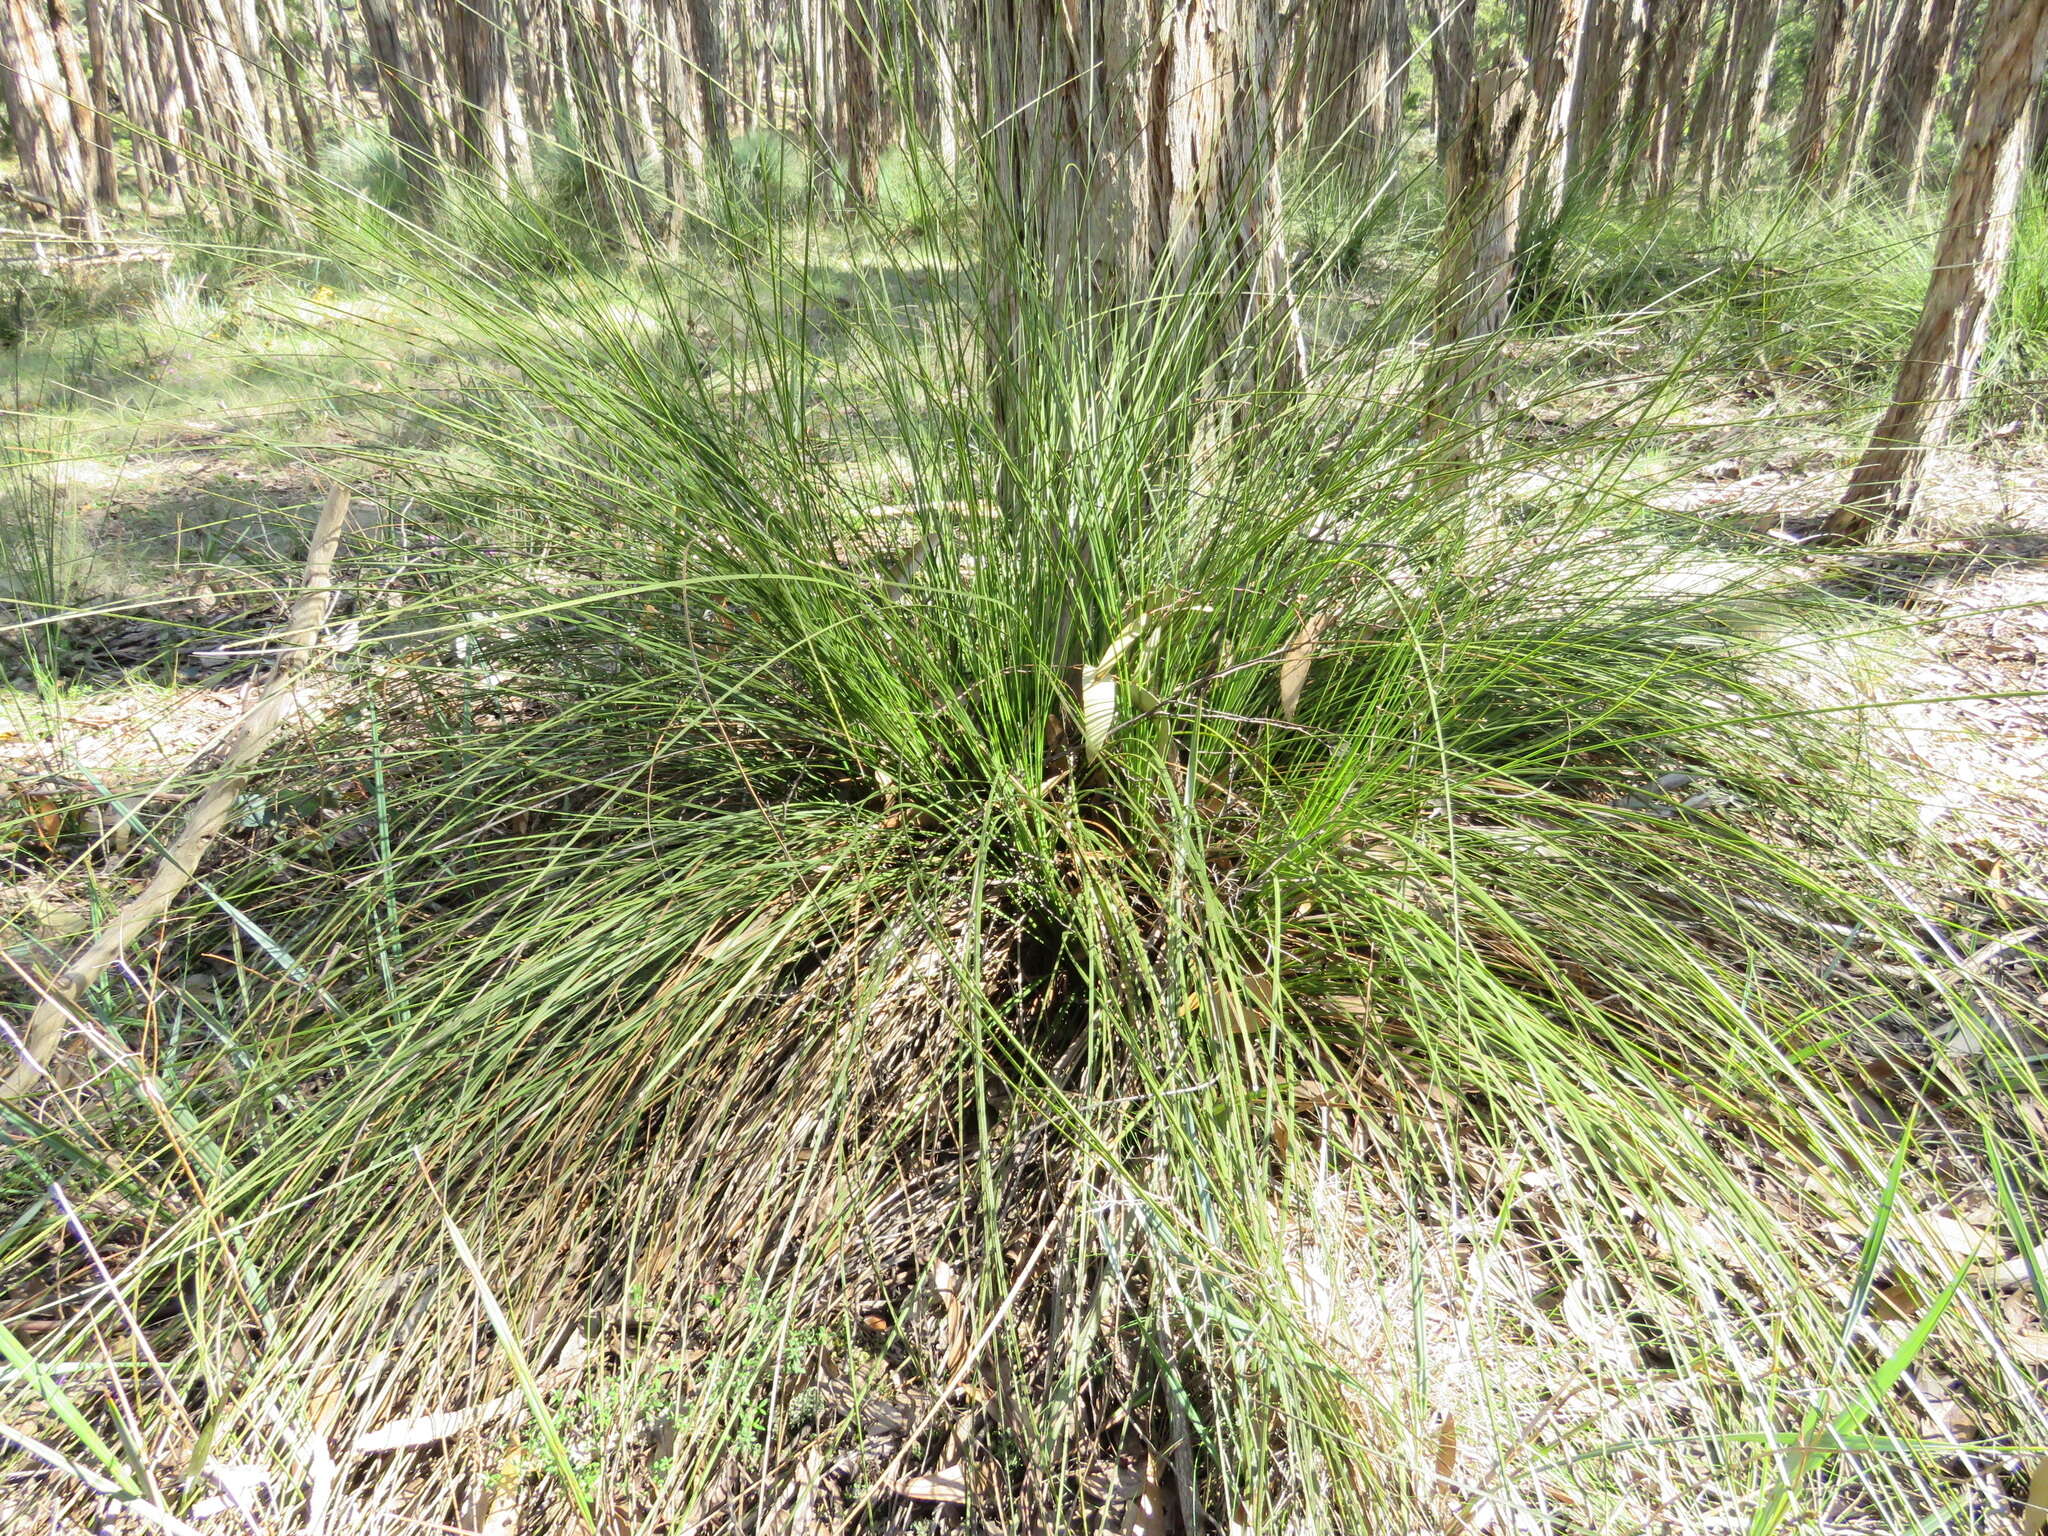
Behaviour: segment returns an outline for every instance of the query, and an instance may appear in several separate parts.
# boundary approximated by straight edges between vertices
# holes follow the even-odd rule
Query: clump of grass
[[[2039,1210],[2040,1148],[2010,1099],[2030,1081],[1892,883],[1916,855],[1909,818],[1850,729],[1772,671],[1786,638],[1839,628],[1845,611],[1779,563],[1731,557],[1687,581],[1667,527],[1596,484],[1510,517],[1491,476],[1417,446],[1400,376],[1372,397],[1218,400],[1197,302],[1162,294],[1141,348],[1077,342],[1071,316],[1019,289],[1031,394],[989,405],[974,346],[988,292],[941,287],[916,331],[879,306],[840,313],[832,371],[814,353],[821,274],[771,227],[738,230],[747,276],[597,271],[537,309],[528,284],[404,245],[380,254],[459,331],[462,378],[411,403],[459,453],[389,465],[433,540],[388,553],[395,616],[365,615],[346,702],[275,775],[279,792],[321,786],[329,812],[213,882],[214,936],[240,956],[233,1021],[103,1062],[97,1151],[23,1134],[125,1201],[119,1284],[46,1310],[40,1349],[84,1349],[121,1297],[215,1457],[277,1459],[309,1423],[334,1447],[403,1415],[545,1389],[573,1331],[629,1372],[651,1334],[677,1359],[657,1474],[625,1433],[531,1497],[645,1521],[742,1526],[794,1498],[841,1516],[904,1502],[904,1478],[957,1466],[991,1525],[1062,1528],[1145,1491],[1248,1529],[1358,1530],[1551,1504],[1563,1468],[1604,1507],[1641,1513],[1636,1457],[1681,1434],[1710,1447],[1724,1508],[1921,1508],[1938,1447],[1895,1385],[1923,1359],[1962,1382],[1992,1438],[2022,1432],[1990,1312],[1956,1306],[1952,1263],[1883,1210],[1931,1211],[1998,1154],[2015,1211]],[[1433,1380],[1434,1281],[1463,1259],[1524,1270],[1518,1317],[1586,1340],[1596,1393],[1671,1384],[1615,1437],[1548,1439],[1556,1381],[1521,1347]],[[1862,1353],[1882,1275],[1922,1332],[1872,1366]],[[493,1466],[488,1443],[435,1445],[434,1496]],[[7,1240],[30,1252],[63,1218],[31,1201]],[[1983,1035],[1973,1083],[1934,1037],[1951,1028]],[[884,1368],[852,1381],[853,1330],[884,1336]],[[1861,1279],[1838,1237],[1870,1231]],[[357,1482],[394,1499],[408,1472]]]
[[[1910,219],[1885,199],[1817,207],[1759,193],[1720,201],[1703,212],[1689,203],[1619,207],[1585,195],[1573,199],[1562,217],[1526,241],[1517,305],[1531,320],[1566,325],[1605,320],[1663,320],[1692,345],[1696,364],[1731,373],[1755,369],[1862,398],[1888,381],[1918,317],[1932,233],[1926,210]]]

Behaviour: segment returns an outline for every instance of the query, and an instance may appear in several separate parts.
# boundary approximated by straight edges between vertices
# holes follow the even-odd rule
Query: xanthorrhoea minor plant
[[[338,1519],[517,1490],[542,1520],[723,1529],[797,1517],[887,1523],[963,1500],[987,1529],[1051,1529],[1168,1506],[1186,1528],[1389,1530],[1501,1508],[1635,1508],[1676,1436],[1712,1440],[1722,1504],[1773,1519],[1814,1492],[1892,1512],[1925,1505],[1932,1442],[1899,1382],[1935,1358],[1987,1416],[2020,1417],[1995,1327],[1914,1218],[1920,1198],[1988,1165],[2022,1230],[2041,1159],[2004,1093],[2020,1080],[1980,990],[1948,969],[1876,868],[1909,837],[1854,735],[1780,682],[1779,637],[1835,624],[1832,605],[1764,562],[1674,582],[1664,525],[1598,486],[1555,464],[1574,494],[1517,508],[1499,470],[1417,445],[1418,371],[1386,356],[1410,323],[1395,317],[1318,382],[1230,381],[1245,313],[1171,267],[1112,325],[1023,242],[903,247],[752,221],[726,257],[594,271],[566,257],[533,276],[412,245],[351,253],[453,329],[450,370],[408,403],[443,451],[390,460],[432,536],[403,550],[388,621],[366,613],[349,697],[269,788],[358,781],[314,832],[282,840],[210,887],[268,962],[220,1027],[106,1065],[109,1110],[35,1144],[60,1184],[85,1181],[144,1238],[40,1336],[52,1360],[130,1328],[154,1361],[135,1446],[187,1415],[202,1456],[314,1468],[300,1494]],[[1476,1355],[1454,1342],[1511,1267],[1523,1311]],[[16,1253],[77,1229],[70,1205],[25,1195]],[[1032,358],[992,394],[982,347],[996,313]],[[1615,1409],[1547,1439],[1564,1373]],[[1929,1036],[1952,1027],[1980,1035],[1976,1092]],[[1904,1336],[1872,1333],[1880,1279]]]

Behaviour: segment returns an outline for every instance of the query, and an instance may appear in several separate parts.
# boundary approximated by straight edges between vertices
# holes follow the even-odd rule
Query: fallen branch
[[[147,886],[118,912],[44,988],[19,1048],[23,1059],[0,1084],[0,1099],[23,1096],[43,1081],[66,1026],[77,1022],[75,1010],[86,992],[139,936],[162,917],[191,880],[205,854],[226,823],[246,783],[249,769],[267,748],[296,703],[295,682],[313,660],[332,597],[331,571],[351,499],[346,488],[337,484],[329,494],[311,537],[302,591],[289,612],[279,661],[234,735],[215,782],[193,803]]]

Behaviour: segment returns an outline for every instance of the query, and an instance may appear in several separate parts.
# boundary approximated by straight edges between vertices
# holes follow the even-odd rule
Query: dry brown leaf
[[[1296,719],[1300,698],[1309,675],[1316,644],[1335,618],[1334,611],[1325,608],[1309,618],[1290,641],[1282,654],[1279,666],[1279,706],[1282,719],[1291,723]]]
[[[1871,1292],[1870,1316],[1875,1322],[1912,1324],[1925,1314],[1926,1300],[1906,1277],[1896,1277],[1874,1287]]]
[[[1907,1225],[1907,1230],[1920,1240],[1929,1253],[1951,1260],[1964,1260],[1983,1254],[1988,1246],[1987,1235],[1982,1228],[1944,1214],[1928,1213],[1912,1219]]]
[[[900,1497],[923,1502],[964,1506],[968,1502],[967,1473],[964,1465],[954,1464],[926,1474],[918,1474],[896,1479],[888,1491]]]
[[[1439,1482],[1449,1482],[1454,1476],[1459,1456],[1459,1441],[1455,1411],[1447,1413],[1439,1430],[1433,1465],[1434,1475]]]
[[[2043,1241],[2031,1250],[2001,1264],[1992,1273],[1992,1281],[2000,1285],[2027,1283],[2036,1270],[2048,1267],[2048,1241]]]
[[[1587,1273],[1574,1277],[1565,1287],[1560,1305],[1561,1316],[1568,1330],[1586,1345],[1600,1364],[1611,1369],[1629,1371],[1638,1364],[1634,1339],[1615,1313],[1613,1294],[1604,1278]]]
[[[935,1263],[932,1275],[933,1288],[941,1302],[945,1317],[945,1345],[942,1358],[941,1377],[950,1381],[966,1364],[972,1343],[973,1330],[964,1296],[962,1276],[943,1259]]]
[[[1122,1498],[1121,1536],[1164,1536],[1168,1525],[1168,1502],[1163,1485],[1163,1464],[1158,1456],[1148,1452],[1119,1481],[1117,1492]]]
[[[64,828],[65,812],[61,803],[54,798],[25,791],[16,791],[28,824],[46,853],[54,853]]]

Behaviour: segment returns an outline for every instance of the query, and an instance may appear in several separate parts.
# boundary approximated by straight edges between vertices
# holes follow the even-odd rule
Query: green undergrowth
[[[384,438],[323,462],[407,519],[350,540],[348,633],[318,720],[264,764],[234,840],[152,962],[95,996],[70,1091],[1,1111],[19,1151],[0,1267],[28,1278],[9,1317],[11,1424],[142,1499],[189,1504],[209,1463],[267,1466],[286,1515],[322,1493],[337,1523],[438,1512],[486,1486],[553,1527],[746,1529],[788,1502],[879,1527],[953,1475],[987,1529],[1065,1529],[1157,1496],[1244,1530],[1389,1531],[1501,1509],[1577,1531],[1657,1519],[1675,1465],[1689,1521],[1820,1528],[1833,1510],[1894,1530],[2005,1475],[2042,1426],[1997,1295],[1935,1232],[1981,1204],[1986,1253],[2030,1248],[2045,1210],[2035,1084],[1990,986],[1950,962],[1992,941],[1993,915],[1915,831],[1912,794],[1873,752],[1842,655],[1881,621],[1783,555],[1717,550],[1627,492],[1641,426],[1607,418],[1542,448],[1418,441],[1411,310],[1388,303],[1324,360],[1346,388],[1275,395],[1213,372],[1207,308],[1169,291],[1136,320],[1080,326],[1020,268],[994,274],[936,218],[810,246],[797,226],[745,220],[680,260],[512,259],[354,218],[318,226],[328,257],[433,321],[435,368],[389,382],[424,451]],[[472,1432],[357,1453],[352,1445],[455,1404],[504,1403]],[[1612,246],[1545,300],[1631,312]],[[978,339],[1014,293],[1013,390],[993,408]],[[1965,1445],[1928,1429],[1919,1387],[1937,1376],[1974,1417]],[[421,327],[384,309],[360,322],[406,344]],[[311,1434],[346,1475],[306,1479]]]

